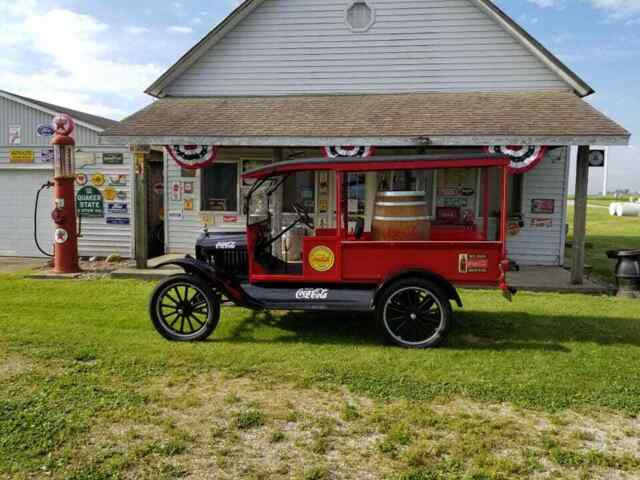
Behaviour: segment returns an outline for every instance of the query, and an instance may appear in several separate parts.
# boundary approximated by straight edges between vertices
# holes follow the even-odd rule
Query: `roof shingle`
[[[105,136],[154,137],[169,136],[258,137],[377,137],[384,136],[403,137],[426,136],[629,136],[629,132],[571,92],[514,92],[502,93],[463,92],[459,93],[422,93],[375,95],[338,95],[178,98],[162,98],[104,132]]]

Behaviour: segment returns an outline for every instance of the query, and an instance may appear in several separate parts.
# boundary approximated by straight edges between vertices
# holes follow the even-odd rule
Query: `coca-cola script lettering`
[[[296,299],[301,300],[323,300],[328,298],[329,290],[327,289],[299,289],[296,294]]]

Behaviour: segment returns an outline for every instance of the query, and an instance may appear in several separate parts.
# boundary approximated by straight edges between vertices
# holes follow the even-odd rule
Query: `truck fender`
[[[158,269],[167,266],[177,266],[183,269],[186,273],[200,278],[214,288],[220,291],[237,305],[244,306],[251,308],[259,308],[259,305],[254,300],[247,296],[242,288],[231,278],[227,275],[217,271],[205,262],[188,256],[183,259],[177,259],[161,263],[154,268]]]
[[[420,268],[409,268],[388,276],[378,288],[374,296],[374,305],[376,304],[380,296],[389,285],[399,280],[411,277],[416,277],[428,280],[440,286],[448,296],[450,300],[455,301],[459,308],[463,308],[463,303],[459,294],[454,285],[439,274]]]

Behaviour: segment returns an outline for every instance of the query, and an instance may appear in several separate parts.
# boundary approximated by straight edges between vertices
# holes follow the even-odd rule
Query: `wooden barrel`
[[[426,241],[430,239],[431,220],[425,192],[378,192],[376,199],[375,210],[372,227],[372,236],[374,241]]]

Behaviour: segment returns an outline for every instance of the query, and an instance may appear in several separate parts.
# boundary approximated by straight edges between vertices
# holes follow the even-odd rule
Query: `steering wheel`
[[[298,220],[312,230],[314,229],[314,221],[312,217],[311,217],[309,213],[301,203],[296,202],[292,204],[292,207],[298,217]]]

